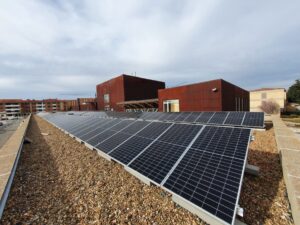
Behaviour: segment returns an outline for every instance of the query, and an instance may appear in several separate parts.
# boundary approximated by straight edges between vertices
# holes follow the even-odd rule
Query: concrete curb
[[[23,144],[23,143],[28,126],[31,116],[31,115],[24,119],[18,128],[2,147],[0,150],[0,207],[0,219],[1,219],[5,206],[10,190],[15,173]]]
[[[279,116],[272,116],[273,125],[278,149],[281,157],[281,161],[283,170],[283,174],[287,189],[288,196],[290,203],[292,211],[293,218],[295,225],[300,225],[300,140],[296,137],[295,133],[291,131],[282,120]]]

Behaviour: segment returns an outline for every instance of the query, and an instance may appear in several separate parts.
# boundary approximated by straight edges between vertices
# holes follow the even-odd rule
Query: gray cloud
[[[213,79],[222,78],[247,89],[251,89],[265,86],[288,87],[295,79],[300,78],[300,17],[299,12],[300,2],[291,0],[288,5],[285,1],[252,1],[248,2],[233,0],[226,1],[214,0],[196,1],[198,0],[182,1],[167,0],[158,2],[133,0],[123,1],[104,0],[100,1],[86,0],[67,1],[7,0],[0,2],[0,98],[44,98],[48,97],[69,98],[81,96],[94,96],[96,84],[122,73],[131,74],[135,72],[142,77],[167,81],[167,86],[172,86]]]

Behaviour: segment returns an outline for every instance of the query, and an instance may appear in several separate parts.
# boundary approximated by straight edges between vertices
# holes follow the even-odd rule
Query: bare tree
[[[263,101],[261,106],[260,107],[261,110],[268,114],[278,114],[280,111],[280,107],[278,103],[274,101],[270,100],[266,101]]]

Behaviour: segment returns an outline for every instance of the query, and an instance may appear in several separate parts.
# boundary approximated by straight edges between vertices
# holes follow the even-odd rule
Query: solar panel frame
[[[181,114],[172,121],[177,122],[183,122],[189,115],[190,117],[191,112],[181,112]]]
[[[150,125],[152,123],[145,121],[137,121],[137,120],[132,123],[129,124],[110,137],[104,140],[96,145],[95,148],[107,154],[111,152],[116,148],[128,140],[133,136]]]
[[[224,125],[230,125],[237,126],[241,126],[243,121],[246,114],[245,112],[229,112],[229,114],[225,121],[224,120]]]
[[[228,116],[230,114],[227,112],[216,112],[209,120],[207,123],[210,124],[220,124],[220,125],[224,124],[224,122]]]
[[[154,139],[150,139],[134,135],[130,138],[118,146],[108,153],[112,158],[121,164],[125,166],[142,151],[154,141]],[[130,149],[130,150],[127,149],[131,148]]]
[[[204,150],[196,149],[193,146],[197,139],[202,134],[203,130],[207,127],[215,127],[211,125],[197,125],[202,127],[195,136],[188,146],[181,146],[185,148],[183,152],[161,182],[152,180],[148,177],[152,182],[158,185],[162,186],[162,188],[175,195],[181,198],[181,196],[173,192],[167,188],[163,186],[170,176],[181,162],[185,155],[189,153],[189,151],[200,151],[205,152],[202,154],[207,154],[213,157],[212,155],[216,155],[217,158],[224,157],[231,158],[232,160],[237,156],[231,157],[224,154],[223,155],[216,153],[212,153]],[[141,155],[148,149],[155,144],[174,145],[167,142],[160,141],[159,139],[169,130],[178,124],[170,123],[168,124],[172,124],[166,128],[161,134],[154,139],[152,139],[150,144],[148,144],[146,148],[131,160],[127,165],[129,165],[137,159]],[[235,205],[237,206],[240,195],[243,178],[243,174],[245,170],[247,156],[248,154],[248,150],[250,142],[251,132],[249,134],[246,150],[245,156],[238,156],[237,159],[243,161],[243,168],[241,171],[241,177],[239,180],[239,185],[237,193],[238,193],[236,198]],[[208,213],[213,217],[216,219],[220,219],[207,211],[200,208],[196,205],[188,200],[183,200],[193,205],[206,213]],[[124,129],[133,123],[129,123],[126,127],[120,130],[106,129],[116,133],[111,136],[113,136],[120,133],[121,134]],[[135,136],[132,132],[129,138],[121,143],[125,143],[132,138],[135,137],[139,139],[148,139],[140,136]],[[234,216],[236,213],[237,208],[235,206],[232,219],[232,225],[234,221]],[[57,118],[57,121],[60,121],[60,124],[63,123],[64,118],[61,119]],[[222,126],[222,130],[227,128],[232,129],[238,129],[238,128],[223,127]],[[228,113],[226,118],[223,123],[225,124],[226,119],[230,115]],[[110,137],[101,142],[101,143],[112,138]],[[115,149],[123,144],[121,144],[112,149]],[[121,121],[114,125],[114,126],[122,122]],[[159,123],[167,123],[165,122],[156,122]],[[245,128],[239,128],[239,129],[247,129]],[[146,127],[151,124],[150,122]],[[221,158],[219,162],[221,164]],[[179,124],[182,125],[187,125],[185,124]],[[200,117],[201,113],[198,117]],[[212,117],[209,119],[212,119],[213,115]],[[188,114],[191,115],[192,113]],[[55,117],[54,120],[55,122]],[[219,127],[221,126],[216,126]]]
[[[171,123],[173,124],[158,137],[146,148],[129,163],[128,162],[128,167],[133,170],[134,170],[140,174],[146,179],[153,183],[159,185],[165,178],[161,176],[166,176],[173,166],[189,146],[185,144],[181,145],[163,141],[160,139],[164,140],[163,136],[167,134],[174,126],[181,127],[179,126],[196,127],[199,129],[194,132],[194,136],[197,136],[201,132],[203,125],[179,124]],[[158,172],[157,168],[164,169],[164,172]],[[151,163],[153,167],[147,165],[145,162]],[[175,151],[178,155],[173,155]],[[155,158],[156,162],[152,163],[152,162]],[[168,160],[169,164],[166,163],[166,160]],[[150,173],[146,172],[150,170]],[[165,161],[163,162],[163,158]]]
[[[199,114],[199,117],[193,122],[205,124],[209,122],[209,120],[213,117],[216,112],[203,112],[203,114],[202,112],[200,116]]]
[[[187,153],[190,149],[195,150],[191,148],[190,148],[201,134],[205,127],[212,126],[210,125],[204,125],[203,128],[191,143],[178,161],[173,167],[170,171],[169,173],[161,183],[161,187],[168,192],[175,196],[176,196],[186,203],[191,205],[195,208],[197,208],[200,212],[204,212],[205,214],[209,214],[211,218],[218,221],[223,223],[224,224],[229,224],[217,216],[198,206],[194,203],[188,200],[181,196],[177,193],[164,186],[164,185],[174,171]],[[246,129],[250,130],[250,131],[247,143],[246,152],[245,156],[243,160],[240,159],[238,160],[243,161],[243,165],[239,182],[236,200],[233,214],[232,218],[232,222],[230,224],[234,225],[234,217],[236,214],[238,202],[240,197],[241,189],[243,181],[243,176],[245,169],[247,161],[249,145],[250,145],[251,131],[252,133],[251,129],[245,128],[239,128],[242,129]],[[235,129],[240,129],[238,128],[232,128]]]
[[[193,123],[201,116],[203,112],[193,112],[188,116],[187,116],[183,122],[189,122]]]
[[[262,112],[246,112],[244,119],[241,125],[244,126],[252,127],[263,128],[264,126],[264,113]],[[255,122],[252,121],[254,120]]]
[[[108,118],[110,119],[105,119],[106,121],[102,123],[98,124],[95,125],[97,126],[92,126],[86,129],[85,131],[86,132],[82,134],[80,133],[76,133],[76,136],[79,138],[83,140],[87,140],[90,138],[84,138],[88,135],[89,137],[91,133],[104,128],[106,129],[107,127],[107,125],[112,124],[110,123],[115,124],[112,122],[116,122],[118,120],[116,119],[112,119]],[[90,130],[87,130],[88,129]]]
[[[73,132],[73,135],[79,137],[86,133],[86,131],[91,130],[95,127],[97,127],[101,125],[103,125],[108,122],[110,121],[108,120],[103,118],[99,118],[99,120],[94,122],[94,123],[86,125],[85,127],[80,130],[77,130]]]
[[[86,141],[87,143],[92,145],[93,146],[97,149],[105,153],[106,150],[102,150],[97,147],[98,146],[100,146],[100,144],[111,138],[119,133],[124,129],[126,128],[132,124],[134,120],[121,120],[120,122],[102,132],[98,135],[95,136],[95,140],[90,140],[90,139]],[[93,144],[95,143],[96,139],[97,141],[98,139],[98,143],[97,144]],[[110,136],[107,134],[111,134]],[[103,137],[102,139],[100,138]],[[106,145],[105,147],[107,147]]]
[[[79,125],[68,130],[68,132],[73,134],[74,135],[79,131],[86,128],[100,120],[101,121],[102,119],[95,117],[91,117],[90,116],[91,120],[86,120],[84,121]]]
[[[94,138],[98,135],[99,135],[103,132],[110,129],[111,128],[110,125],[114,126],[115,125],[119,124],[122,120],[118,119],[111,119],[111,121],[110,122],[105,124],[102,126],[98,127],[95,129],[94,129],[83,136],[80,138],[84,141],[88,143],[88,141],[89,141]],[[101,129],[105,128],[104,129],[104,130]],[[99,133],[98,131],[99,129]]]

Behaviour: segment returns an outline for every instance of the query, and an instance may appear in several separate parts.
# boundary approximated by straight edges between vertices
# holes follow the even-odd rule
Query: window
[[[267,97],[267,93],[261,93],[261,97],[262,99],[266,99]]]
[[[109,94],[104,94],[104,103],[109,103]]]
[[[179,100],[167,100],[163,101],[163,111],[166,112],[179,112]]]

